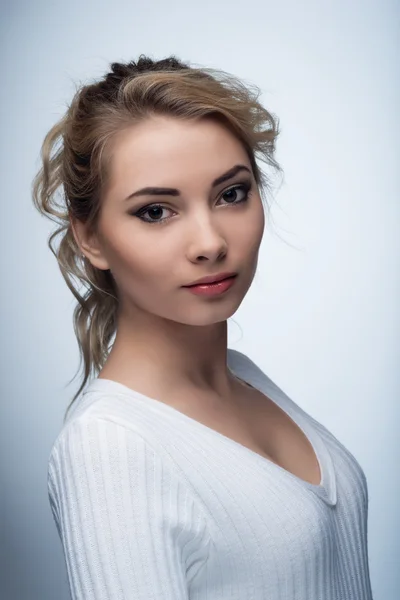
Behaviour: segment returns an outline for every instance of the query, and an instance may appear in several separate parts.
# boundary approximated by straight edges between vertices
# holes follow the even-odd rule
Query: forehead
[[[149,185],[188,184],[194,180],[213,179],[239,162],[249,164],[248,156],[242,144],[226,127],[212,119],[190,120],[162,117],[154,117],[118,133],[113,140],[110,156],[111,162],[111,186],[125,189],[126,185]]]

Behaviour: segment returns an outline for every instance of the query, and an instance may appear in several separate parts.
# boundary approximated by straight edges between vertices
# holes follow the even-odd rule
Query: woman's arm
[[[188,570],[192,579],[206,561],[209,538],[203,514],[190,492],[173,468],[169,469],[165,462],[140,435],[124,426],[99,417],[83,417],[69,424],[54,446],[49,462],[48,485],[50,502],[64,550],[71,593],[73,600],[134,600],[144,599],[183,600],[188,598]]]

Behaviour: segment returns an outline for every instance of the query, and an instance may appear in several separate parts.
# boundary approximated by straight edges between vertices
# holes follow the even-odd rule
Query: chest
[[[217,403],[201,402],[178,408],[195,420],[242,445],[302,479],[318,486],[321,480],[321,474],[317,458],[310,442],[298,425],[276,403],[254,388],[248,388],[243,385],[239,391],[238,400],[229,407]]]

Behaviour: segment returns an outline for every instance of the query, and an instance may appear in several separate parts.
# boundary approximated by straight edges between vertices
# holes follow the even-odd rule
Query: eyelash
[[[154,225],[162,225],[166,223],[166,222],[173,217],[168,217],[154,221],[154,220],[143,219],[142,216],[144,214],[148,211],[153,208],[164,208],[168,210],[172,210],[159,203],[150,204],[143,207],[133,213],[128,213],[135,216],[144,222]],[[251,194],[252,186],[250,182],[243,182],[242,184],[236,185],[229,188],[222,193],[221,197],[227,193],[233,190],[239,189],[245,191],[245,196],[241,200],[232,203],[228,203],[227,206],[234,206],[242,203],[247,202]]]

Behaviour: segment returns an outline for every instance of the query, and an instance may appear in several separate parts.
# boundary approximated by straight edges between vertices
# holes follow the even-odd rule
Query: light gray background
[[[298,403],[326,426],[353,452],[366,472],[369,485],[369,554],[374,600],[396,600],[400,592],[399,441],[399,308],[400,304],[399,179],[399,3],[386,0],[333,2],[249,0],[245,2],[205,0],[201,2],[167,2],[15,1],[1,5],[1,119],[0,154],[2,295],[1,428],[0,444],[2,540],[2,600],[63,600],[69,597],[63,556],[47,498],[46,480],[48,455],[78,381],[66,386],[78,367],[78,350],[72,327],[73,299],[45,242],[53,226],[37,214],[31,204],[30,186],[39,164],[39,148],[46,133],[64,111],[76,84],[104,74],[110,62],[137,58],[141,52],[158,59],[173,53],[184,60],[229,71],[261,87],[265,104],[280,117],[282,133],[276,154],[286,173],[273,205],[274,223],[267,225],[256,278],[240,309],[229,322],[230,346],[246,352]]]

